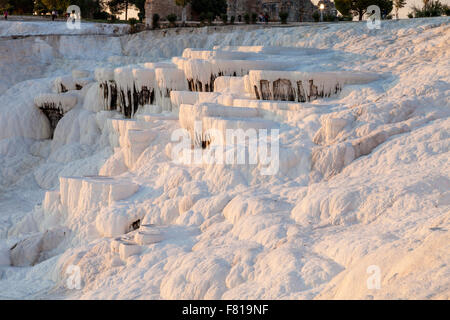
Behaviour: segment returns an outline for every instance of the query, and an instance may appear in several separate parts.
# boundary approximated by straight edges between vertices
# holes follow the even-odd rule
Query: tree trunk
[[[126,1],[125,4],[125,21],[128,21],[128,1]]]
[[[358,12],[359,16],[359,21],[362,21],[363,15],[363,11],[362,10]]]

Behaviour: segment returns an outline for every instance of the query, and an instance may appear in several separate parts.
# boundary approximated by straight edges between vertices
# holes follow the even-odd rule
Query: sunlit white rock
[[[131,256],[135,255],[140,254],[141,250],[141,246],[137,245],[137,244],[125,241],[124,241],[120,243],[119,248],[119,253],[120,257],[122,260],[126,260]]]

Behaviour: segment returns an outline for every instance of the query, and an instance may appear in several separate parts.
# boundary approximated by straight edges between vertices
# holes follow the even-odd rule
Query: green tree
[[[144,0],[105,0],[105,5],[113,15],[119,15],[123,13],[125,13],[125,20],[128,20],[128,11],[131,6],[134,6],[138,11],[138,16],[140,21],[142,21],[145,17],[145,5],[146,1]]]
[[[160,18],[159,14],[155,13],[154,15],[153,13],[152,22],[152,27],[153,29],[157,29],[159,28],[159,24]]]
[[[393,9],[393,0],[377,0],[378,4],[376,3],[380,8],[383,15],[384,12],[386,18],[389,16]]]
[[[47,9],[49,11],[57,10],[59,12],[65,12],[68,6],[71,4],[69,0],[41,0],[42,3]]]
[[[143,21],[145,17],[145,6],[146,0],[133,0],[132,2],[134,6],[138,9],[138,16],[140,21]]]
[[[226,25],[228,22],[228,18],[227,14],[222,14],[221,17],[221,19],[224,25]]]
[[[345,17],[350,16],[352,15],[351,8],[351,1],[347,0],[336,0],[334,1],[336,9]]]
[[[85,18],[91,18],[91,19],[99,15],[99,13],[103,11],[104,7],[102,2],[99,0],[67,0],[69,1],[69,5],[76,5],[80,7],[81,12],[81,16]]]
[[[193,0],[191,1],[192,9],[199,15],[203,13],[204,14],[213,13],[214,17],[219,16],[222,14],[226,13],[227,9],[227,1],[225,0]]]
[[[246,24],[250,24],[250,15],[249,13],[245,13],[244,16],[244,20]]]
[[[176,5],[182,7],[182,21],[183,25],[185,25],[187,18],[187,5],[192,1],[190,0],[175,0]]]
[[[128,20],[128,10],[130,5],[130,1],[128,0],[107,0],[106,5],[109,9],[112,15],[119,15],[125,12],[125,20]]]
[[[280,12],[279,15],[281,22],[281,24],[287,24],[287,21],[289,14],[288,12]]]
[[[92,18],[99,13],[104,9],[103,3],[99,0],[35,0],[34,3],[34,11],[41,13],[50,12],[54,10],[58,11],[61,14],[66,12],[67,8],[71,5],[76,5],[80,8],[81,12],[81,16],[85,18]],[[12,0],[15,1],[27,1],[25,0]]]
[[[349,13],[355,16],[358,16],[358,20],[361,21],[369,6],[372,5],[377,5],[380,9],[382,14],[388,15],[392,11],[393,7],[393,0],[338,0],[334,2],[337,9],[341,14],[345,16]]]
[[[9,3],[11,7],[10,10],[15,13],[18,14],[32,14],[34,10],[34,0],[10,0]]]
[[[169,22],[169,27],[173,27],[176,26],[177,16],[176,14],[169,14],[166,18]]]
[[[48,10],[46,7],[42,2],[42,0],[36,0],[34,3],[34,12],[36,12],[40,15],[45,13],[49,11]]]
[[[422,8],[417,8],[419,7],[413,6],[412,8],[414,15],[414,17],[418,18],[423,17],[431,17],[440,16],[447,13],[448,15],[448,6],[444,5],[438,0],[423,0],[424,4]]]
[[[406,0],[394,0],[394,4],[395,12],[396,19],[399,19],[398,10],[404,7],[405,7],[406,3]]]
[[[366,12],[368,7],[371,5],[378,5],[372,0],[352,0],[351,3],[351,8],[353,15],[358,16],[358,20],[361,21],[363,17]]]

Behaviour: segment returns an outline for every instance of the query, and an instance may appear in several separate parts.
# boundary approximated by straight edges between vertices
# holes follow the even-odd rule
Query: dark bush
[[[100,11],[93,13],[93,19],[100,20],[108,20],[110,18],[110,14],[104,11]]]
[[[326,21],[331,22],[338,20],[336,15],[335,15],[331,13],[329,14],[327,14],[326,17]]]
[[[351,16],[338,16],[338,20],[341,21],[352,21],[353,19],[353,17]]]
[[[244,20],[246,24],[250,24],[250,16],[247,12],[244,16]]]
[[[226,25],[228,22],[228,16],[226,14],[222,14],[221,17],[221,19],[224,25]]]
[[[202,12],[199,16],[199,20],[201,24],[204,24],[206,20],[206,13],[204,13]]]
[[[421,8],[419,8],[415,6],[412,7],[413,13],[415,18],[428,17],[432,17],[441,16],[444,14],[448,15],[448,6],[442,4],[439,0],[435,0],[435,1],[432,0],[429,2]],[[447,9],[447,14],[446,12]]]
[[[138,32],[138,28],[137,26],[138,20],[135,18],[130,18],[129,17],[128,22],[130,25],[130,33],[133,34]]]
[[[208,12],[212,13],[214,17],[219,16],[222,14],[226,14],[227,10],[227,0],[191,0],[190,3],[191,3],[191,7],[194,12],[199,15],[204,12],[205,16]],[[174,2],[174,0],[162,0],[166,2],[170,1]]]
[[[251,22],[252,24],[256,24],[258,15],[256,13],[252,13],[251,16]]]
[[[450,6],[446,5],[444,5],[443,9],[444,13],[446,16],[450,16]]]
[[[230,24],[232,24],[232,26],[235,22],[235,16],[232,16],[230,19]]]
[[[169,22],[169,26],[174,27],[177,20],[177,15],[175,14],[169,14],[166,18]]]
[[[287,12],[280,12],[279,15],[280,19],[282,24],[287,24],[287,20],[289,13]]]
[[[154,29],[158,29],[160,26],[160,18],[159,14],[155,14],[153,15],[152,28]]]
[[[315,11],[312,15],[313,18],[315,22],[319,22],[320,18],[320,13],[317,11]]]
[[[108,23],[115,23],[117,21],[117,17],[114,15],[110,15],[108,19]]]
[[[206,15],[206,19],[207,19],[209,25],[212,25],[213,23],[214,18],[215,18],[213,13],[212,12],[208,12]]]

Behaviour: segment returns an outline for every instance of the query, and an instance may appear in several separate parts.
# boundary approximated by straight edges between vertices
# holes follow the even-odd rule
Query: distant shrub
[[[313,18],[315,22],[319,22],[320,18],[320,13],[317,11],[315,11],[312,15]]]
[[[419,8],[415,6],[412,7],[413,13],[415,18],[428,17],[435,17],[445,15],[443,14],[448,15],[448,6],[444,5],[438,0],[435,1],[431,0],[428,3],[421,8]]]
[[[282,24],[287,24],[287,21],[289,13],[287,12],[280,12],[279,15],[280,19]]]
[[[200,13],[199,18],[201,24],[204,24],[206,20],[206,13],[202,13],[204,12]]]
[[[97,11],[99,12],[94,12],[93,15],[93,19],[100,20],[108,20],[110,18],[110,14],[104,11]]]
[[[443,8],[444,12],[444,13],[446,16],[450,16],[450,6],[446,5],[445,4]]]
[[[223,23],[225,26],[228,22],[228,16],[225,14],[223,14],[220,16]]]
[[[244,16],[244,20],[246,24],[250,24],[250,16],[247,12]]]
[[[353,17],[351,16],[338,16],[338,20],[341,21],[352,21],[353,19]]]
[[[325,14],[324,17],[324,21],[331,22],[335,21],[336,20],[336,16],[332,14]]]
[[[232,16],[230,19],[230,24],[234,25],[235,21],[236,18],[234,17],[236,16]]]
[[[108,23],[115,23],[117,21],[117,17],[114,15],[110,15],[108,19]]]
[[[410,18],[414,18],[414,17],[413,13],[409,12],[411,13],[408,13],[407,17],[408,15],[408,18],[412,19]]]
[[[256,24],[258,15],[256,13],[252,13],[251,16],[251,22],[252,24]]]
[[[152,28],[154,29],[158,29],[160,26],[160,18],[159,14],[154,13],[156,14],[153,15]]]
[[[133,34],[138,32],[138,30],[137,26],[138,20],[135,18],[130,18],[129,17],[128,22],[130,25],[130,33]]]
[[[206,15],[206,19],[207,19],[209,25],[212,25],[213,23],[214,18],[214,14],[212,12],[208,12]]]
[[[169,21],[169,25],[172,27],[176,25],[175,24],[177,20],[177,15],[175,14],[170,14],[165,18]]]

